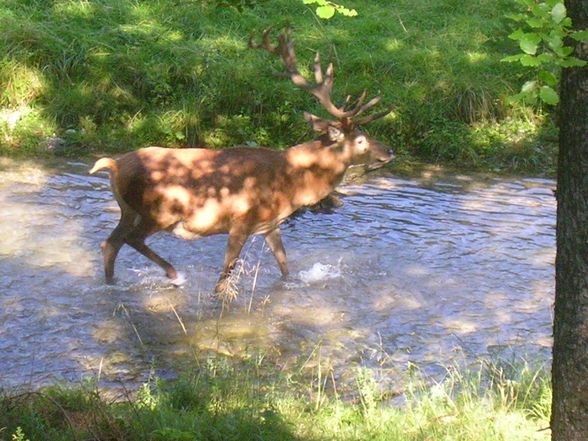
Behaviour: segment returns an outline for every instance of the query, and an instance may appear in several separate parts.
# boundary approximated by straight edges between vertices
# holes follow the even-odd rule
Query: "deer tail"
[[[93,167],[90,169],[89,174],[93,174],[100,170],[107,169],[108,169],[112,172],[114,172],[118,171],[118,169],[117,164],[115,160],[110,158],[102,158],[98,160],[97,160]]]
[[[116,200],[123,211],[133,212],[134,211],[128,204],[124,199],[120,193],[119,186],[119,173],[118,164],[116,160],[107,157],[97,160],[96,162],[89,172],[91,175],[101,170],[108,169],[110,174],[111,187]]]

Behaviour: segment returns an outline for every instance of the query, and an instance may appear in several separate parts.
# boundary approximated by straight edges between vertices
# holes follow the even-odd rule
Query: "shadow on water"
[[[118,211],[105,176],[87,176],[88,164],[81,162],[27,163],[8,161],[1,163],[0,262],[0,335],[0,385],[29,383],[35,386],[56,378],[74,380],[89,376],[98,377],[104,386],[144,381],[154,366],[158,375],[174,375],[182,364],[215,352],[240,357],[260,352],[289,367],[301,363],[311,368],[320,360],[327,362],[341,378],[354,366],[364,365],[393,373],[413,362],[431,373],[454,361],[467,362],[513,349],[542,361],[550,360],[555,210],[551,180],[423,174],[402,179],[378,171],[362,181],[352,179],[340,188],[344,205],[329,214],[304,213],[285,224],[283,236],[293,275],[284,281],[262,239],[254,239],[245,246],[238,282],[240,297],[226,309],[210,296],[223,260],[226,236],[215,236],[189,242],[164,234],[154,236],[150,244],[187,276],[188,282],[182,288],[171,287],[159,269],[128,247],[122,249],[116,267],[118,283],[111,287],[103,284],[99,244],[117,224]]]

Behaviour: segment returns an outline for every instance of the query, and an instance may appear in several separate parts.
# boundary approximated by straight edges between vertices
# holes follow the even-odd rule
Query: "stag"
[[[126,154],[118,159],[104,158],[98,160],[89,173],[109,169],[113,194],[122,212],[119,223],[102,245],[106,283],[113,283],[115,261],[121,246],[127,244],[161,267],[174,284],[179,282],[178,273],[174,267],[145,244],[146,237],[161,231],[168,231],[186,240],[228,232],[228,239],[222,272],[215,287],[217,293],[226,290],[228,277],[235,266],[242,248],[248,237],[253,234],[263,235],[284,277],[288,274],[287,260],[280,233],[280,224],[297,209],[315,204],[330,194],[340,182],[349,166],[356,164],[385,164],[394,158],[388,148],[360,131],[358,127],[386,115],[389,110],[357,118],[380,101],[380,95],[367,102],[365,91],[349,110],[350,99],[341,107],[334,106],[331,97],[334,75],[332,62],[323,74],[318,51],[314,63],[314,85],[300,74],[289,28],[280,32],[277,45],[270,43],[270,28],[265,29],[260,43],[254,43],[255,33],[249,37],[249,48],[261,49],[278,56],[285,68],[284,74],[297,86],[313,95],[334,120],[327,120],[305,112],[304,117],[318,134],[316,139],[279,151],[265,148],[237,147],[217,150],[197,148],[174,149],[158,147],[148,147]]]

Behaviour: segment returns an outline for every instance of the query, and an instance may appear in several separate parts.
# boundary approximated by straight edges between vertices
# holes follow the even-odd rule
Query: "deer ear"
[[[309,122],[313,130],[321,133],[325,133],[330,128],[329,121],[318,117],[314,115],[304,111],[304,116],[305,120]]]
[[[334,123],[328,120],[323,119],[309,113],[305,112],[303,117],[308,121],[309,121],[313,129],[314,130],[321,133],[327,133],[330,141],[335,142],[339,142],[343,140],[345,136],[343,130],[335,125],[338,123]]]
[[[328,135],[330,140],[334,142],[339,142],[343,140],[345,136],[342,130],[339,128],[332,125],[328,125]]]

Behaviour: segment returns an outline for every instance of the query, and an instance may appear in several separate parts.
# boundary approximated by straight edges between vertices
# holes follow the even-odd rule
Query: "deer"
[[[350,96],[341,108],[334,105],[331,98],[334,75],[332,62],[323,73],[318,50],[313,63],[314,85],[299,72],[290,29],[282,29],[276,45],[270,42],[270,27],[263,31],[261,42],[255,43],[256,32],[248,38],[248,48],[264,50],[278,57],[286,70],[280,74],[289,78],[297,87],[309,92],[334,119],[323,119],[305,111],[304,118],[318,135],[315,139],[281,150],[259,147],[236,147],[221,149],[147,147],[125,154],[118,159],[99,158],[88,173],[93,174],[101,170],[109,170],[112,193],[122,211],[119,223],[102,245],[105,281],[108,285],[114,283],[114,264],[120,249],[125,243],[161,267],[173,284],[182,284],[184,280],[172,265],[146,245],[145,240],[155,233],[166,231],[186,240],[218,234],[229,234],[222,271],[215,287],[216,294],[226,291],[229,276],[236,265],[243,246],[250,235],[262,235],[276,260],[283,278],[289,274],[285,249],[281,238],[280,225],[298,209],[316,204],[330,194],[341,181],[347,169],[355,164],[384,165],[394,158],[389,148],[360,131],[359,127],[386,115],[390,109],[358,118],[382,99],[380,95],[366,102],[366,91],[349,108]]]

